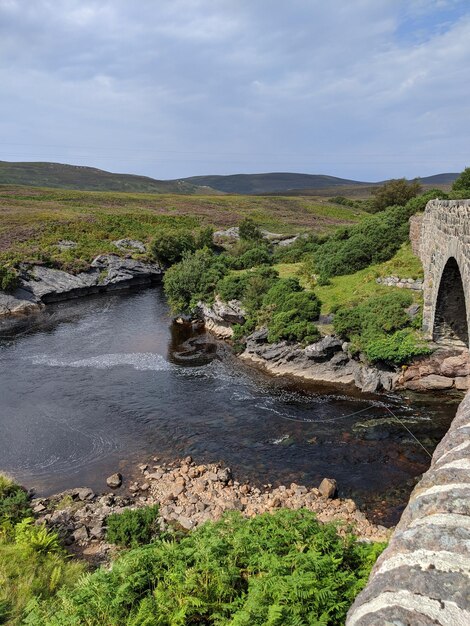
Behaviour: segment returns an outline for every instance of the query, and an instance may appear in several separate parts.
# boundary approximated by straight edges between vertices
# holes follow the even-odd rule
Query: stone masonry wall
[[[470,394],[466,395],[447,434],[436,449],[429,469],[415,488],[387,549],[379,558],[372,571],[368,584],[358,597],[349,611],[346,626],[383,626],[387,625],[408,626],[468,626],[470,622]]]
[[[434,200],[427,204],[422,220],[419,239],[417,235],[419,221],[415,220],[410,222],[410,236],[412,240],[413,249],[418,250],[424,269],[424,289],[423,330],[429,339],[433,338],[437,300],[442,276],[447,263],[450,259],[455,258],[461,274],[466,303],[467,319],[467,325],[470,320],[470,200],[452,200],[448,201]]]

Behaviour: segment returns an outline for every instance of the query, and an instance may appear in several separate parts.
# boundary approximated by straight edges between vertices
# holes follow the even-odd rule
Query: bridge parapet
[[[468,626],[470,622],[470,394],[466,395],[448,432],[435,451],[430,467],[416,487],[387,548],[378,560],[372,571],[368,584],[349,611],[346,626],[383,626],[387,625],[416,626]]]

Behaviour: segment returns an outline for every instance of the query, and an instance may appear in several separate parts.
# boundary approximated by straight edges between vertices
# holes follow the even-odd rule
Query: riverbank
[[[125,289],[138,286],[144,286],[162,282],[163,270],[158,264],[146,262],[132,258],[124,258],[114,254],[98,255],[93,261],[89,269],[74,275],[64,271],[39,265],[28,266],[23,264],[20,268],[17,288],[10,293],[0,291],[0,317],[26,315],[37,312],[49,303],[67,300],[94,294]]]
[[[384,365],[372,365],[361,358],[353,357],[349,351],[349,345],[333,335],[327,335],[317,342],[306,346],[296,343],[284,341],[273,344],[267,341],[268,333],[266,329],[261,329],[247,336],[245,346],[239,357],[243,360],[253,364],[276,376],[291,376],[314,382],[349,387],[356,387],[363,392],[369,392],[410,390],[419,392],[452,390],[458,392],[464,392],[470,388],[470,352],[466,349],[435,345],[431,355],[417,358],[407,367],[395,368]],[[200,302],[198,312],[208,330],[220,339],[229,340],[233,337],[233,324],[244,324],[244,312],[240,302],[234,300],[226,303],[217,298],[211,306]]]
[[[106,542],[107,517],[114,513],[122,513],[127,510],[159,504],[159,527],[163,530],[169,526],[177,529],[190,530],[208,521],[217,521],[226,511],[235,510],[248,517],[285,508],[296,510],[303,508],[313,511],[321,522],[338,522],[342,532],[346,532],[346,528],[352,526],[358,538],[365,541],[387,541],[391,531],[383,526],[372,524],[357,507],[353,500],[336,498],[336,482],[327,478],[316,488],[310,488],[294,483],[278,486],[266,485],[259,487],[252,485],[249,481],[239,482],[232,473],[231,469],[220,464],[199,464],[190,457],[164,464],[156,457],[150,461],[138,465],[138,478],[133,480],[114,475],[115,483],[108,483],[120,486],[98,494],[85,487],[68,490],[46,498],[36,498],[31,501],[37,523],[44,522],[48,527],[56,531],[70,551],[96,564],[109,561],[116,554],[116,547]]]

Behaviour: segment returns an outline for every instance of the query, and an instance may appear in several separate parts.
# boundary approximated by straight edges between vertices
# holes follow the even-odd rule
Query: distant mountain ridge
[[[318,189],[329,189],[354,186],[367,187],[380,185],[387,181],[373,182],[366,182],[346,179],[325,175],[279,172],[272,173],[248,174],[195,176],[182,179],[187,182],[201,186],[207,186],[225,193],[252,194],[279,193],[305,189],[311,191]],[[420,178],[423,185],[451,184],[459,175],[458,173],[444,173]],[[338,188],[338,196],[341,193]]]
[[[383,182],[363,182],[326,175],[280,172],[249,174],[195,176],[171,180],[160,180],[138,175],[113,173],[91,167],[45,162],[12,162],[0,161],[0,184],[12,184],[80,190],[158,193],[200,194],[223,193],[249,195],[278,194],[293,192],[300,196],[303,189],[310,194],[316,190],[327,189],[329,193],[341,195],[341,188],[356,189],[378,186]],[[442,173],[420,179],[425,186],[449,185],[458,177],[459,173]]]
[[[196,185],[181,180],[173,181],[157,180],[149,177],[137,175],[113,173],[91,167],[45,162],[10,162],[0,161],[0,184],[13,184],[77,190],[156,193],[168,193],[193,194],[199,191]]]

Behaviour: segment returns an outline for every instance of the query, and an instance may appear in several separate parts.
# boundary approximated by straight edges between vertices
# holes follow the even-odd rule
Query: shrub
[[[166,266],[172,265],[180,261],[186,252],[194,251],[196,247],[195,239],[191,231],[184,229],[163,228],[158,231],[151,244],[150,250],[152,255],[156,258],[156,260]]]
[[[7,524],[13,525],[19,522],[23,519],[31,515],[30,498],[27,492],[21,487],[5,476],[0,474],[0,526]]]
[[[14,268],[7,266],[0,266],[0,289],[6,291],[13,291],[18,286],[19,282],[19,278],[18,273]]]
[[[455,192],[455,195],[460,198],[470,198],[470,167],[464,168],[464,170],[454,182],[452,186],[452,191]]]
[[[388,181],[373,191],[373,198],[371,203],[371,207],[374,212],[382,211],[391,206],[396,205],[405,205],[411,199],[418,195],[422,189],[421,185],[418,180],[408,181],[404,178],[400,179],[395,179]]]
[[[406,310],[414,301],[410,293],[401,291],[367,299],[355,307],[341,308],[335,313],[334,324],[335,332],[344,339],[351,340],[351,351],[363,351],[369,360],[374,361],[380,360],[399,365],[408,361],[419,354],[424,354],[428,352],[424,343],[418,341],[416,333],[412,331],[410,327],[416,325],[416,321],[411,320]]]
[[[212,227],[205,227],[195,232],[195,248],[198,249],[206,248],[211,249],[214,247],[213,239],[214,231]]]
[[[253,241],[258,241],[262,240],[263,236],[261,230],[251,218],[247,217],[248,218],[243,219],[239,226],[239,233],[240,239],[244,240]]]
[[[315,252],[320,244],[324,242],[324,238],[321,238],[315,235],[302,236],[297,238],[293,243],[287,246],[276,246],[273,255],[273,261],[277,263],[296,263],[302,261],[307,254],[311,254]]]
[[[14,531],[15,543],[26,550],[45,555],[49,553],[62,553],[63,549],[60,543],[58,534],[48,530],[44,524],[40,525],[34,525],[34,519],[29,517],[24,519],[15,526]]]
[[[219,522],[206,524],[176,542],[157,540],[153,545],[131,551],[120,557],[110,570],[102,569],[83,578],[73,591],[64,590],[55,601],[38,603],[31,608],[27,621],[30,626],[55,626],[80,623],[95,626],[106,624],[150,625],[229,624],[260,626],[267,624],[319,624],[330,626],[344,623],[347,611],[359,591],[364,587],[371,568],[384,545],[357,542],[352,536],[340,537],[334,525],[318,523],[314,514],[306,510],[291,511],[283,510],[246,519],[236,513],[228,514]]]
[[[258,247],[254,247],[243,253],[240,257],[236,257],[232,260],[231,267],[238,270],[252,268],[256,266],[272,263],[272,257],[266,246],[260,246]]]
[[[221,277],[227,273],[227,269],[220,260],[204,248],[193,253],[186,253],[181,261],[168,269],[164,277],[164,289],[173,312],[178,313],[190,313],[196,306],[199,300],[212,301],[216,286]]]
[[[372,362],[382,361],[387,363],[401,365],[409,362],[415,357],[431,353],[430,349],[424,342],[420,340],[415,331],[408,329],[404,329],[398,331],[391,335],[382,337],[378,339],[371,341],[367,344],[365,352],[368,359]]]
[[[299,318],[298,312],[295,309],[287,312],[281,312],[273,315],[272,321],[268,324],[268,342],[275,343],[284,340],[293,341],[307,344],[316,341],[320,338],[320,334],[316,326],[310,322]]]
[[[231,274],[226,276],[218,282],[216,290],[221,299],[226,302],[233,300],[239,300],[243,299],[249,276],[247,272],[242,274]]]
[[[426,204],[429,198],[422,199],[412,199],[406,206],[393,206],[379,214],[366,217],[360,224],[346,229],[341,229],[319,246],[313,255],[313,267],[323,282],[334,276],[351,274],[372,264],[388,261],[408,238],[409,228],[408,220],[421,206]]]
[[[158,515],[158,505],[131,510],[127,510],[122,513],[110,515],[107,519],[107,527],[106,538],[108,542],[124,547],[136,547],[150,543],[156,535],[158,531],[157,521]]]
[[[261,266],[251,271],[238,274],[231,274],[224,277],[217,285],[216,290],[222,300],[227,301],[234,299],[241,300],[246,310],[250,312],[256,311],[261,305],[263,296],[278,278],[278,273],[272,268],[268,266]]]

